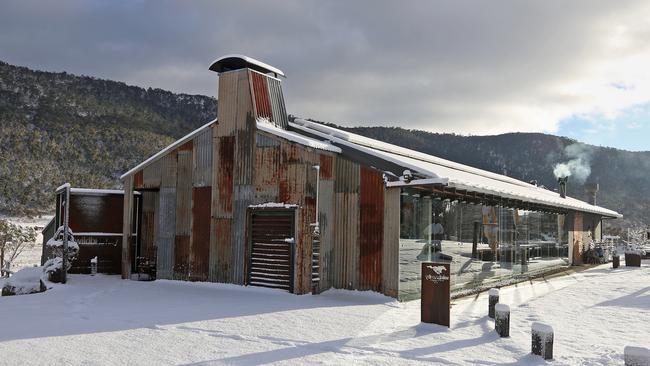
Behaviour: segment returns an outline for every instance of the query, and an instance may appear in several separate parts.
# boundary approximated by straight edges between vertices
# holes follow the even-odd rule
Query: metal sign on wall
[[[421,321],[425,323],[431,323],[450,327],[450,264],[438,262],[421,262]]]

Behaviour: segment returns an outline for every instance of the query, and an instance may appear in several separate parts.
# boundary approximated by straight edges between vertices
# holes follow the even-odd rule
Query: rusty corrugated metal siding
[[[150,259],[152,260],[156,258],[155,245],[155,234],[156,230],[155,217],[156,202],[158,201],[158,192],[150,191],[144,191],[142,194],[142,216],[140,244],[138,256]]]
[[[160,191],[159,196],[159,209],[157,231],[157,277],[163,279],[173,279],[174,257],[174,250],[176,219],[176,188],[163,187]]]
[[[124,194],[123,217],[123,228],[122,251],[122,278],[126,279],[130,278],[131,270],[131,262],[130,247],[133,230],[132,226],[133,216],[133,207],[134,203],[133,194],[133,176],[127,176],[124,180]]]
[[[192,151],[178,151],[178,169],[176,193],[176,235],[189,235],[191,227],[192,186]]]
[[[280,80],[267,76],[267,83],[269,91],[269,97],[272,111],[273,119],[274,123],[279,126],[286,129],[288,126],[288,116],[286,111],[285,102],[283,96],[281,84]]]
[[[233,196],[234,157],[235,153],[235,136],[222,136],[215,139],[215,150],[217,153],[214,157],[214,162],[215,168],[213,172],[214,176],[214,182],[212,200],[213,198],[213,216],[220,218],[232,218]]]
[[[382,260],[382,281],[383,293],[396,299],[398,295],[399,275],[399,241],[400,219],[400,198],[401,188],[385,188],[384,209],[383,241]]]
[[[331,288],[331,270],[332,272],[331,261],[332,250],[334,239],[335,222],[334,201],[334,180],[321,180],[319,190],[319,221],[321,234],[320,243],[320,291]]]
[[[193,159],[194,157],[193,172],[193,187],[202,187],[211,186],[212,174],[212,155],[213,151],[212,146],[212,142],[213,138],[212,133],[212,128],[208,128],[193,139],[194,151]]]
[[[335,169],[336,179],[334,184],[335,198],[335,214],[336,220],[333,251],[332,274],[333,286],[339,288],[358,288],[359,242],[359,200],[360,168],[358,164],[338,157],[335,161]]]
[[[230,270],[231,254],[231,248],[232,220],[229,218],[212,218],[211,223],[211,229],[210,264],[210,280],[216,282],[223,282],[227,283],[231,282]]]
[[[143,172],[141,171],[137,171],[133,176],[134,183],[134,187],[135,189],[139,189],[143,188]]]
[[[269,94],[269,90],[266,76],[255,71],[249,70],[251,78],[252,88],[254,96],[254,106],[257,118],[265,118],[270,121],[274,121]]]
[[[157,160],[146,166],[143,170],[143,188],[159,188],[161,184],[161,176],[162,160]]]
[[[190,235],[178,235],[178,233],[175,237],[174,248],[174,256],[173,279],[182,280],[189,280],[189,272],[190,266],[189,262],[190,248]]]
[[[360,258],[359,265],[359,285],[361,290],[368,290],[381,291],[382,257],[383,237],[384,195],[384,186],[382,173],[370,168],[362,167],[360,170],[360,192],[359,196],[360,208],[360,245],[359,254]]]
[[[175,150],[164,156],[161,160],[161,187],[166,188],[176,188],[177,178],[177,153]]]
[[[238,95],[239,77],[242,72],[241,70],[222,73],[219,76],[219,89],[218,93],[219,107],[217,112],[218,116],[218,124],[215,129],[219,132],[214,136],[225,136],[232,135],[235,130],[237,119],[237,112],[238,108],[237,99]]]
[[[195,280],[204,281],[208,279],[209,275],[210,241],[211,211],[211,193],[212,187],[195,187],[192,191],[192,199],[193,203],[192,210],[192,224],[190,268],[190,279]]]
[[[254,200],[254,187],[251,185],[235,185],[234,194],[234,206],[232,222],[231,247],[232,245],[230,262],[231,266],[231,281],[236,284],[245,284],[247,264],[247,249],[248,245],[247,238],[247,210],[249,205],[253,204]]]

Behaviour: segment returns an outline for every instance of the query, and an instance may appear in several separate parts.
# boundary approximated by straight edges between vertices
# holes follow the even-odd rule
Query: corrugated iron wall
[[[140,246],[138,256],[152,260],[156,259],[155,244],[155,234],[156,230],[155,215],[156,204],[158,200],[158,192],[152,191],[144,191],[142,194],[142,216],[140,238]]]
[[[213,135],[212,128],[208,128],[193,139],[194,152],[193,157],[194,160],[192,173],[193,177],[193,187],[207,187],[212,185],[212,160],[213,152],[212,145]]]
[[[122,251],[122,278],[126,279],[130,278],[131,270],[131,257],[130,253],[131,247],[131,239],[133,231],[132,223],[133,219],[133,208],[134,204],[133,193],[133,176],[127,176],[124,180],[124,194],[123,217],[123,228]]]
[[[382,174],[373,169],[362,167],[360,170],[360,189],[359,200],[360,206],[359,213],[360,217],[359,264],[359,289],[368,290],[381,291],[382,279],[382,266],[384,199],[384,186]]]
[[[396,299],[398,295],[399,275],[399,253],[400,207],[400,197],[401,189],[396,187],[394,188],[386,188],[384,191],[384,205],[383,218],[384,222],[383,229],[382,272],[382,279],[383,293]]]
[[[396,295],[398,272],[396,260],[399,231],[399,189],[386,191],[381,173],[330,153],[295,144],[256,129],[256,117],[265,117],[277,124],[286,127],[286,114],[280,83],[277,79],[249,70],[237,70],[220,74],[218,123],[136,174],[135,180],[139,188],[160,190],[145,194],[144,224],[146,233],[144,248],[149,248],[152,234],[157,251],[158,277],[246,284],[249,257],[248,214],[250,204],[281,202],[297,205],[294,252],[295,267],[293,282],[294,293],[308,293],[311,289],[312,251],[312,224],[316,222],[316,186],[319,179],[320,264],[320,291],[332,287],[382,291],[392,296]],[[155,212],[151,216],[152,201]]]
[[[359,199],[360,169],[359,165],[346,159],[337,158],[335,162],[335,170],[336,178],[334,186],[335,196],[335,224],[332,272],[332,283],[334,287],[356,289],[359,285],[358,279],[359,265]]]
[[[262,74],[253,70],[249,70],[251,84],[251,88],[253,95],[253,104],[256,118],[265,118],[282,128],[286,129],[288,126],[288,118],[280,80],[267,75]]]

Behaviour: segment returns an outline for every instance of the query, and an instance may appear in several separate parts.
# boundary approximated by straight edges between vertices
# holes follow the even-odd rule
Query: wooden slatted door
[[[256,286],[275,288],[293,292],[293,269],[294,235],[295,231],[294,224],[295,213],[293,209],[279,210],[253,209],[251,213],[251,251],[248,275],[248,284]]]

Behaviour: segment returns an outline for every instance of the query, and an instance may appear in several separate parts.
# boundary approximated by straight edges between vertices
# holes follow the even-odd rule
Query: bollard
[[[554,338],[553,329],[551,326],[541,323],[536,322],[532,324],[532,341],[531,350],[533,354],[541,356],[546,360],[553,359],[553,344]]]
[[[620,256],[618,255],[614,255],[612,259],[612,264],[613,268],[619,268],[620,264]]]
[[[509,327],[510,313],[510,309],[508,305],[499,303],[495,305],[495,329],[497,333],[498,333],[500,337],[509,337]]]
[[[97,274],[97,256],[95,256],[95,257],[91,259],[90,264],[91,273],[89,273],[93,276]]]
[[[493,288],[488,291],[489,299],[488,317],[493,318],[495,317],[495,306],[499,301],[499,291],[497,288]]]
[[[646,348],[640,347],[626,346],[624,349],[624,356],[625,366],[650,366],[650,351]]]

